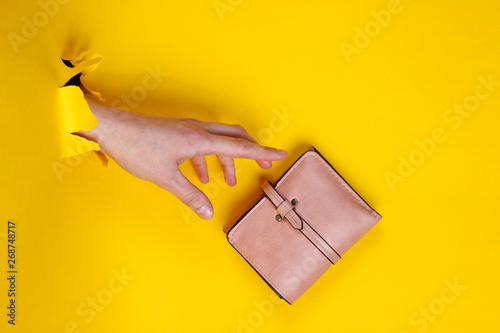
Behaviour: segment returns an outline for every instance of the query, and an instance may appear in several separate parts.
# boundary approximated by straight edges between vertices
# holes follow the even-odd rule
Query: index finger
[[[217,155],[236,158],[242,158],[263,161],[276,161],[284,159],[287,155],[286,151],[270,147],[262,146],[258,144],[242,138],[235,138],[224,136],[215,135],[211,134],[207,143],[204,147],[200,147],[201,149],[200,153],[204,155]]]
[[[190,121],[195,121],[197,125],[198,125],[205,129],[208,133],[212,134],[217,135],[227,136],[235,138],[243,138],[248,140],[253,143],[258,144],[258,143],[245,129],[245,128],[239,125],[233,125],[220,123],[200,121],[201,120],[190,119]],[[262,168],[267,169],[272,166],[271,162],[266,160],[256,160],[257,164]]]

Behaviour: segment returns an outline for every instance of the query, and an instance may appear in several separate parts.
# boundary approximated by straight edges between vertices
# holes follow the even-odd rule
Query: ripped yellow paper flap
[[[90,151],[94,151],[97,155],[103,165],[107,165],[107,157],[99,151],[99,144],[80,136],[73,134],[79,131],[86,131],[90,130],[97,125],[97,120],[91,111],[84,97],[84,94],[91,95],[103,102],[104,100],[99,93],[91,90],[81,82],[80,87],[74,86],[62,86],[75,75],[81,73],[81,79],[93,71],[99,64],[102,58],[99,54],[93,54],[89,51],[84,51],[73,58],[67,59],[75,66],[71,68],[66,66],[62,72],[60,78],[59,98],[63,129],[62,138],[62,154],[63,158],[83,154]]]
[[[70,61],[74,67],[68,67],[62,63],[64,67],[63,71],[60,72],[59,79],[59,85],[62,86],[71,78],[79,73],[81,73],[83,77],[88,75],[97,68],[102,60],[102,56],[97,53],[92,53],[89,51],[85,51],[73,57],[63,57],[63,59]]]
[[[59,89],[59,96],[61,111],[62,109],[63,125],[64,131],[68,133],[73,133],[79,131],[88,131],[98,124],[97,120],[91,111],[85,99],[82,90],[76,86],[67,86]]]

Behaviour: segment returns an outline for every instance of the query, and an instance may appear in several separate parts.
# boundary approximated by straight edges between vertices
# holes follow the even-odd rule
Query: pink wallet
[[[224,228],[229,242],[279,296],[290,304],[297,300],[333,264],[381,219],[381,216],[362,199],[321,155],[314,147],[310,147],[278,180],[274,186],[267,181],[262,184],[263,196],[244,214]]]

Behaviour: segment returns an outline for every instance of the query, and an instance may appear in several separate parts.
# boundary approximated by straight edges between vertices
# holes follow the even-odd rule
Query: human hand
[[[151,116],[114,109],[86,96],[90,108],[98,120],[98,125],[89,131],[82,131],[77,134],[99,143],[102,152],[113,158],[123,169],[140,178],[157,184],[174,195],[202,218],[208,220],[213,216],[213,207],[207,196],[188,180],[179,169],[180,164],[190,159],[200,181],[205,184],[209,181],[205,156],[217,155],[222,167],[226,183],[231,186],[236,185],[235,170],[233,158],[255,159],[260,167],[267,169],[272,166],[271,161],[281,160],[286,157],[286,151],[260,146],[241,126],[207,122],[194,119],[187,119]]]

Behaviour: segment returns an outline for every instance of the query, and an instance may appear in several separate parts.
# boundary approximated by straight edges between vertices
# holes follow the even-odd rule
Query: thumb
[[[188,180],[179,169],[175,169],[175,171],[173,170],[171,175],[170,182],[167,186],[161,186],[170,192],[200,217],[205,220],[211,219],[213,212],[212,204],[205,194]]]

